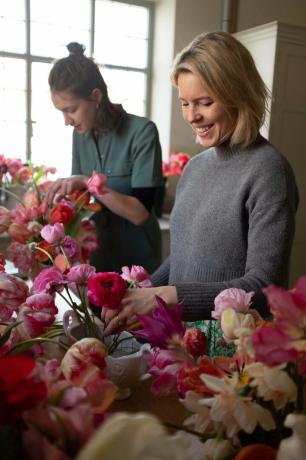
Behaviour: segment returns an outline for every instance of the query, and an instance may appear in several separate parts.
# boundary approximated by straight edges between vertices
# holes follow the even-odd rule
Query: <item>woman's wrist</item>
[[[156,291],[157,295],[163,299],[167,304],[169,307],[176,305],[178,302],[177,292],[175,286],[158,286],[160,287],[156,287]]]

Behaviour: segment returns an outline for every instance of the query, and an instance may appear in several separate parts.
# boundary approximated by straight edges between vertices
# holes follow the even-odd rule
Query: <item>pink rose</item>
[[[251,300],[255,292],[246,293],[244,290],[236,288],[230,288],[224,290],[216,297],[214,303],[216,308],[210,313],[213,319],[220,320],[224,310],[231,308],[240,313],[246,313],[250,306]]]
[[[202,331],[197,328],[193,327],[193,328],[186,329],[184,336],[182,341],[185,346],[187,350],[192,356],[197,357],[204,355],[207,352],[208,344],[206,336]]]
[[[89,279],[94,275],[96,271],[95,267],[92,266],[88,264],[80,264],[72,267],[69,271],[66,276],[68,283],[75,283],[81,285],[86,284]]]
[[[52,244],[60,242],[65,236],[64,224],[62,223],[56,223],[54,224],[49,224],[43,227],[43,228],[40,233],[43,239],[49,243],[50,244]]]
[[[121,277],[125,280],[130,284],[130,287],[140,287],[144,288],[147,287],[151,287],[152,285],[150,278],[150,276],[148,273],[142,266],[132,265],[131,269],[130,270],[128,266],[125,266],[121,268],[122,272]]]
[[[37,276],[34,280],[33,285],[33,291],[36,295],[36,293],[46,293],[53,294],[55,291],[60,292],[62,291],[66,282],[63,275],[59,269],[55,267],[50,267],[52,268],[47,268],[42,270]]]
[[[0,272],[0,321],[7,321],[11,316],[14,310],[16,310],[25,300],[29,294],[29,289],[26,283],[22,280],[14,275],[10,275],[4,272]]]
[[[93,171],[92,176],[88,179],[87,183],[87,187],[88,191],[94,195],[102,195],[107,193],[110,191],[105,187],[106,181],[106,176],[103,174],[99,174],[95,172],[97,171]]]
[[[110,309],[117,309],[127,289],[127,284],[118,273],[112,272],[102,272],[95,275],[91,277],[87,284],[88,288],[88,298],[92,304]]]

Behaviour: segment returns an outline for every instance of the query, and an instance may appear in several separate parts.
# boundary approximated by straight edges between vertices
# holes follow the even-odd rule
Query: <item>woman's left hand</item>
[[[137,315],[150,315],[154,307],[157,307],[156,296],[161,297],[169,306],[177,304],[177,295],[175,286],[162,286],[160,287],[128,289],[117,310],[102,310],[102,317],[105,321],[106,325],[105,331],[105,335],[113,334],[123,329],[128,331],[137,321]]]

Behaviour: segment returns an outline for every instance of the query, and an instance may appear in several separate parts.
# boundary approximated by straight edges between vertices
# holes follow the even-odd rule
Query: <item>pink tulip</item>
[[[23,244],[16,241],[10,244],[7,249],[8,259],[11,260],[21,273],[26,274],[32,271],[36,263],[35,256],[31,249],[27,244]]]
[[[21,307],[17,316],[17,322],[21,320],[21,324],[17,326],[18,332],[23,339],[27,339],[32,337],[36,337],[42,334],[54,323],[56,314],[59,312],[54,302],[54,298],[49,294],[34,294],[26,299],[25,304]]]
[[[14,275],[10,275],[4,272],[0,272],[0,321],[7,321],[11,316],[14,310],[15,310],[24,302],[27,297],[29,293],[29,289],[26,283],[22,280]]]
[[[256,329],[252,337],[252,341],[256,356],[256,360],[272,367],[295,360],[298,356],[298,352],[294,349],[291,337],[287,335],[283,329],[269,326],[263,326]]]
[[[84,386],[99,377],[102,371],[105,367],[105,358],[108,352],[106,347],[102,342],[97,339],[91,338],[84,338],[71,346],[66,353],[62,361],[61,366],[64,375],[67,380],[77,386]]]
[[[211,315],[215,320],[220,320],[224,310],[231,308],[240,313],[246,313],[249,309],[254,292],[246,293],[244,290],[236,288],[230,288],[225,290],[224,290],[217,295],[214,302],[215,306],[215,310],[212,311]]]
[[[152,285],[149,274],[142,266],[132,265],[131,269],[127,266],[122,267],[121,270],[122,270],[121,277],[125,280],[130,284],[130,287],[139,287],[143,288],[147,287],[151,287]]]
[[[92,176],[88,179],[87,183],[87,187],[88,191],[94,195],[102,195],[107,193],[110,191],[105,187],[106,181],[106,176],[103,174],[99,174],[95,172],[97,171],[93,171]]]
[[[43,239],[49,243],[49,244],[53,244],[58,243],[64,239],[65,235],[64,225],[61,223],[57,223],[53,224],[49,224],[43,227],[43,228],[40,233]]]
[[[50,267],[52,268],[47,268],[42,270],[37,276],[34,280],[33,285],[33,291],[36,295],[36,293],[45,293],[52,294],[55,292],[61,292],[63,289],[66,282],[63,275],[59,269],[55,267]]]
[[[8,227],[9,226],[11,222],[10,211],[6,208],[2,206],[0,206],[0,233],[6,232]]]

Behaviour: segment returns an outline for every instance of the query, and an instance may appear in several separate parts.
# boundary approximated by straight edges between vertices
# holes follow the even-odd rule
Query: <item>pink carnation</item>
[[[43,228],[40,233],[43,239],[49,243],[50,244],[52,244],[60,242],[65,236],[64,224],[62,223],[55,223],[53,224],[49,224],[43,227]]]
[[[240,313],[246,313],[249,309],[254,292],[250,292],[248,293],[241,289],[235,288],[224,289],[214,300],[215,308],[211,313],[213,319],[220,320],[224,310],[231,308]]]
[[[102,195],[109,192],[109,190],[105,187],[106,181],[106,176],[103,174],[99,174],[95,172],[97,171],[93,171],[92,176],[88,179],[87,183],[87,187],[88,191],[94,195]]]
[[[33,291],[36,295],[36,293],[47,293],[52,294],[56,291],[58,292],[62,291],[66,282],[63,275],[59,269],[55,267],[50,267],[52,268],[47,268],[42,270],[37,276],[34,280],[33,285]]]
[[[132,287],[140,287],[144,288],[147,287],[151,287],[152,285],[150,278],[150,276],[148,273],[142,266],[132,265],[131,269],[127,266],[122,267],[122,272],[121,277],[128,282],[131,286]]]

